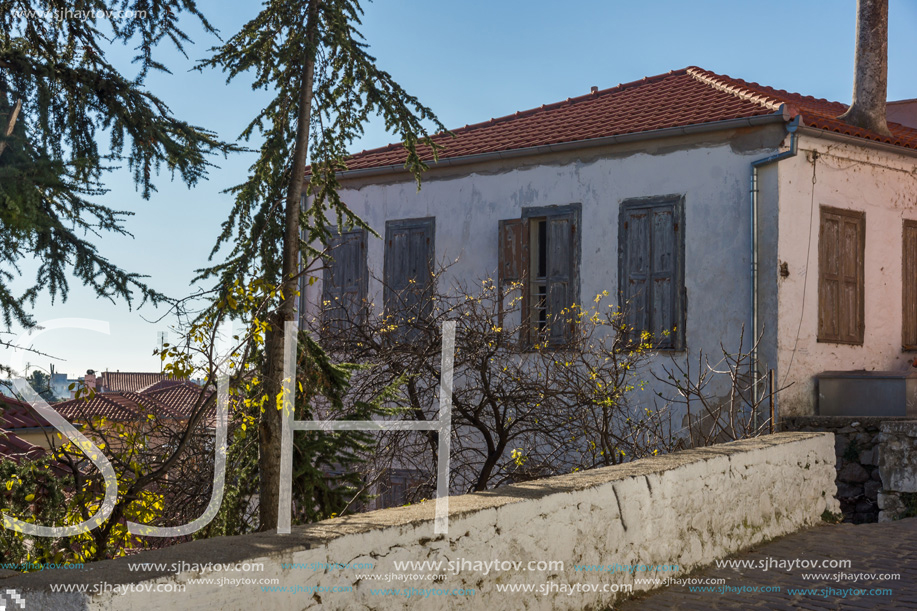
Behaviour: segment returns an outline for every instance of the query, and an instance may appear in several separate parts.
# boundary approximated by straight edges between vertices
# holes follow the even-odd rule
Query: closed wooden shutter
[[[575,302],[573,291],[573,282],[575,273],[574,242],[577,229],[573,212],[547,217],[547,277],[547,313],[549,324],[549,332],[548,339],[551,344],[561,344],[569,339],[572,326],[571,320],[573,314],[568,310]]]
[[[620,307],[624,310],[624,320],[633,340],[637,340],[642,332],[650,328],[649,288],[651,275],[650,258],[650,210],[645,208],[624,209],[619,242],[621,272],[619,280],[621,299]]]
[[[822,206],[820,217],[819,246],[819,306],[818,341],[838,343],[862,344],[864,336],[865,258],[865,213]]]
[[[366,254],[367,233],[361,229],[334,235],[328,242],[329,254],[326,261],[323,277],[323,320],[325,325],[341,329],[353,323],[362,321],[364,313],[364,301],[367,295],[368,277]]]
[[[619,292],[626,322],[634,341],[638,341],[644,331],[651,333],[653,345],[659,349],[682,350],[684,345],[684,304],[682,203],[680,198],[667,197],[633,201],[622,203],[619,232]]]
[[[432,308],[430,291],[433,275],[434,256],[435,218],[427,218],[386,222],[386,232],[383,299],[387,312],[397,313],[403,320],[426,316]]]
[[[902,269],[903,321],[902,346],[908,350],[917,350],[917,221],[913,220],[904,220]]]

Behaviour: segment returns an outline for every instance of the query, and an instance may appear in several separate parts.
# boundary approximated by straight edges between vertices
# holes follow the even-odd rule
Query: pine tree
[[[227,260],[201,272],[201,278],[215,278],[223,288],[252,277],[262,277],[281,289],[270,320],[272,330],[261,364],[266,397],[277,397],[282,387],[282,332],[285,321],[295,320],[300,260],[307,261],[318,254],[308,245],[328,238],[333,220],[339,229],[356,226],[369,228],[346,207],[339,197],[336,173],[346,168],[347,146],[362,133],[367,120],[380,115],[388,129],[396,133],[404,143],[407,169],[418,179],[425,167],[417,147],[422,143],[431,148],[435,159],[437,146],[430,138],[424,124],[445,130],[434,114],[397,84],[390,74],[380,69],[358,30],[363,12],[358,0],[271,0],[262,11],[199,66],[223,68],[230,81],[250,72],[254,75],[253,89],[274,90],[275,96],[247,127],[241,136],[247,139],[257,133],[264,137],[264,145],[245,182],[231,189],[236,201],[211,256],[224,244],[232,244]],[[281,430],[281,411],[272,408],[273,400],[260,416],[260,530],[275,530],[277,523]],[[307,195],[308,206],[300,204]]]
[[[93,289],[100,298],[161,302],[167,298],[146,284],[142,276],[126,271],[100,254],[94,241],[106,233],[127,234],[122,221],[131,213],[98,203],[105,191],[103,175],[125,161],[145,199],[155,190],[151,176],[163,166],[190,186],[206,176],[209,154],[233,152],[237,147],[221,142],[212,132],[177,119],[162,100],[144,88],[144,78],[152,71],[169,71],[153,56],[156,46],[167,40],[183,53],[189,38],[177,25],[182,13],[198,20],[208,32],[214,31],[191,0],[69,0],[65,3],[36,0],[0,3],[0,312],[7,328],[15,322],[28,327],[34,323],[27,310],[43,292],[66,300],[69,290],[68,273]],[[126,77],[108,61],[106,53],[116,44],[135,45],[138,75]],[[9,283],[20,275],[19,264],[30,257],[40,262],[34,282],[22,292],[12,290]],[[99,142],[108,139],[108,152],[103,155]]]

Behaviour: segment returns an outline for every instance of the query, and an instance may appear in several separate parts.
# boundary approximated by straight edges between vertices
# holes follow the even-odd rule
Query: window
[[[865,213],[822,206],[820,210],[819,253],[819,280],[818,341],[862,345],[864,336],[864,303]]]
[[[658,349],[683,350],[685,341],[684,232],[684,203],[681,195],[624,200],[620,208],[619,231],[619,288],[620,304],[624,312],[626,324],[633,334],[635,342],[645,332],[651,333],[653,345]]]
[[[432,286],[434,259],[435,217],[392,221],[386,222],[386,229],[384,263],[384,284],[383,299],[386,312],[396,312],[403,321],[428,315],[432,307],[431,296],[428,291]]]
[[[902,345],[905,350],[917,350],[917,220],[905,220],[903,231],[903,255],[902,264],[903,280],[902,284],[903,292],[903,326]]]
[[[323,277],[323,327],[341,330],[352,324],[362,321],[365,311],[364,305],[367,296],[368,274],[366,254],[367,233],[364,229],[335,233],[327,244],[329,252],[326,259]]]
[[[501,288],[511,283],[521,282],[523,286],[523,327],[528,335],[528,341],[534,342],[545,336],[551,345],[563,344],[570,339],[572,324],[562,313],[564,309],[573,306],[579,293],[579,262],[580,244],[578,227],[581,215],[581,204],[523,209],[522,218],[499,221],[499,281]]]

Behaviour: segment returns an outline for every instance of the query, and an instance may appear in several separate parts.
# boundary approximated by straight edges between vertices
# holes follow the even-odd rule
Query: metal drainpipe
[[[762,167],[796,155],[797,151],[797,130],[800,124],[800,116],[798,115],[786,124],[786,129],[790,136],[790,150],[751,162],[750,210],[751,218],[750,227],[751,249],[751,284],[750,288],[751,322],[751,340],[754,346],[751,353],[752,383],[753,400],[756,404],[759,397],[759,388],[758,353],[756,344],[758,325],[758,225],[757,221],[758,205],[758,169]],[[753,426],[757,429],[757,409],[753,414]]]

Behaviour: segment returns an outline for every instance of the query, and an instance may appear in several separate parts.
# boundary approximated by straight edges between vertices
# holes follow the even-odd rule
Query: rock
[[[855,439],[859,447],[867,447],[873,445],[875,441],[874,435],[867,433],[861,433],[856,433]]]
[[[871,513],[877,511],[877,506],[872,502],[868,500],[863,500],[858,502],[855,509],[856,513]]]
[[[842,456],[844,453],[850,441],[845,436],[839,435],[835,435],[835,452],[837,456]]]
[[[878,453],[877,448],[873,447],[873,448],[859,452],[859,463],[862,465],[878,465]]]
[[[871,473],[871,479],[877,481],[881,482],[881,476],[880,471],[877,469]]]
[[[872,501],[876,501],[878,497],[878,493],[882,488],[881,482],[872,480],[865,483],[864,488],[864,494],[866,498]]]
[[[877,496],[877,503],[880,508],[889,512],[896,514],[904,509],[903,505],[898,494],[892,493],[880,492]]]
[[[837,485],[837,499],[849,499],[856,498],[864,494],[864,489],[862,485],[845,482],[839,482]]]
[[[870,477],[866,470],[860,465],[856,463],[849,463],[839,471],[837,478],[838,480],[844,482],[854,482],[861,483],[870,479]]]

